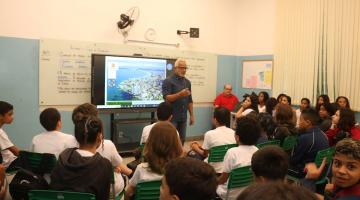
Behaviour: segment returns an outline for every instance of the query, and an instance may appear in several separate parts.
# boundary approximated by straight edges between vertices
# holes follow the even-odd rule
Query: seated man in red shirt
[[[232,93],[232,86],[229,84],[225,84],[223,93],[222,93],[216,97],[214,104],[214,107],[223,107],[229,110],[229,111],[233,111],[237,103],[239,103],[239,102],[238,98],[234,95]]]

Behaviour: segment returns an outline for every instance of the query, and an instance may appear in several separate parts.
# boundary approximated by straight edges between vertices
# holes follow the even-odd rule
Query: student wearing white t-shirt
[[[49,153],[54,154],[58,159],[59,154],[64,150],[68,148],[78,147],[78,144],[74,136],[60,132],[62,125],[61,120],[61,116],[58,110],[54,108],[47,108],[41,112],[39,119],[41,124],[46,131],[40,134],[35,136],[32,140],[31,151],[39,153]]]
[[[227,127],[226,128],[226,124],[229,124],[230,118],[230,111],[225,108],[221,107],[217,107],[219,108],[215,108],[212,121],[216,128],[213,130],[207,131],[204,136],[204,139],[202,147],[198,142],[192,142],[190,146],[191,149],[205,158],[208,157],[209,150],[213,147],[228,144],[234,144],[236,143],[234,130]],[[214,168],[217,173],[222,173],[222,162],[218,163],[219,162],[215,163],[210,163]]]
[[[235,116],[236,116],[237,120],[238,119],[247,115],[252,112],[259,113],[258,108],[258,98],[256,94],[254,93],[250,94],[252,95],[245,94],[244,97],[243,95],[244,99],[239,110],[237,111]]]
[[[124,180],[121,174],[126,174],[124,175],[129,176],[132,172],[132,170],[127,167],[123,162],[122,158],[119,154],[114,144],[111,140],[109,140],[103,139],[103,144],[98,147],[96,151],[103,157],[108,159],[111,163],[114,168],[115,174],[114,172],[115,186],[115,192],[116,196],[121,192],[123,191],[125,185]]]
[[[6,133],[2,128],[4,124],[11,124],[13,120],[13,106],[10,104],[6,102],[2,101],[0,101],[0,147],[3,161],[2,165],[6,168],[14,166],[14,167],[18,165],[18,161],[17,156],[18,156],[20,151],[11,141]]]
[[[250,117],[245,116],[239,119],[237,123],[236,133],[235,137],[237,142],[240,146],[229,149],[225,155],[224,160],[224,166],[222,175],[218,179],[219,185],[217,189],[217,193],[223,200],[227,193],[227,185],[229,176],[231,171],[236,168],[250,165],[252,156],[258,149],[255,145],[257,141],[260,136],[261,130],[260,126],[256,120]],[[236,192],[236,196],[238,195],[238,191],[234,191]],[[231,193],[231,196],[235,195]]]
[[[132,178],[130,179],[128,188],[126,189],[125,196],[125,200],[131,199],[135,194],[135,188],[138,183],[156,180],[161,180],[164,173],[164,169],[166,165],[169,161],[179,157],[182,155],[182,147],[180,139],[176,131],[176,127],[169,122],[160,121],[154,125],[150,132],[149,138],[145,144],[144,151],[144,158],[149,162],[138,165],[136,169]]]
[[[168,102],[163,102],[159,104],[159,105],[156,112],[158,121],[170,121],[172,118],[172,114],[173,110],[172,105]],[[144,127],[142,133],[141,137],[140,144],[146,143],[147,140],[149,136],[151,130],[155,123],[154,123]]]

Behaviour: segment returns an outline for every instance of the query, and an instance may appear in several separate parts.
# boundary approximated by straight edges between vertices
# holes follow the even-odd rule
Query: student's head
[[[350,108],[350,104],[348,98],[344,96],[338,96],[335,102],[337,103],[340,108]]]
[[[230,123],[230,111],[227,109],[223,107],[218,107],[214,109],[214,114],[213,112],[214,119],[213,117],[215,126],[228,126]]]
[[[260,93],[259,91],[258,98],[258,102],[260,103],[264,103],[264,105],[269,98],[269,94],[267,92],[263,91],[261,91]]]
[[[280,99],[280,102],[278,103],[282,104],[291,105],[291,97],[287,95],[283,95]]]
[[[98,111],[95,105],[89,103],[85,103],[76,107],[73,111],[72,115],[72,119],[73,123],[74,123],[79,120],[81,120],[85,117],[92,116],[96,116],[98,115]]]
[[[245,145],[255,145],[261,133],[261,129],[259,123],[254,118],[246,116],[242,117],[237,120],[237,125],[235,134],[235,138],[238,143]]]
[[[301,111],[305,109],[310,107],[310,100],[307,98],[302,98],[301,100],[300,109]]]
[[[75,137],[81,148],[84,146],[89,146],[98,148],[102,141],[103,137],[103,128],[102,121],[98,118],[95,116],[89,116],[78,120],[75,123]]]
[[[312,128],[312,127],[317,125],[318,124],[320,119],[318,115],[316,110],[312,108],[307,108],[301,112],[299,126],[300,129],[305,129]]]
[[[276,124],[273,119],[272,115],[271,115],[268,113],[259,113],[257,117],[257,119],[260,125],[262,131],[265,132],[268,137],[271,137],[273,134],[276,127]]]
[[[330,103],[330,100],[328,95],[324,94],[320,95],[317,99],[316,106],[326,103]]]
[[[279,104],[276,106],[276,110],[275,119],[278,124],[294,124],[293,117],[294,113],[293,110],[290,105],[284,104]]]
[[[355,117],[355,113],[351,109],[345,108],[340,108],[336,113],[334,118],[339,117],[338,120],[337,127],[341,129],[342,130],[346,131],[350,131],[351,128],[353,128],[356,122]],[[336,124],[336,119],[334,121]]]
[[[273,112],[275,108],[278,103],[278,101],[274,98],[272,97],[267,100],[265,106],[266,104],[266,112],[270,114],[271,115],[273,115]]]
[[[250,94],[246,94],[243,96],[244,100],[243,99],[243,104],[242,104],[245,109],[250,108],[254,110],[254,111],[258,113],[258,98],[256,94],[254,93]]]
[[[319,110],[318,112],[319,116],[321,119],[325,119],[330,117],[334,115],[335,111],[333,105],[330,103],[324,103],[319,106]]]
[[[207,200],[215,198],[217,185],[217,179],[216,174],[213,168],[208,164],[204,162],[191,158],[179,158],[169,162],[165,169],[165,174],[162,180],[160,191],[160,200]]]
[[[360,183],[360,141],[347,138],[340,141],[336,144],[335,153],[333,159],[333,163],[332,168],[333,176],[335,180],[335,184],[339,187],[344,188]]]
[[[61,128],[61,116],[58,110],[54,108],[47,108],[41,112],[39,119],[40,119],[40,124],[48,131],[53,131]]]
[[[269,145],[271,146],[266,146],[260,149],[253,154],[251,161],[251,168],[254,174],[256,179],[258,182],[273,181],[284,181],[289,166],[289,162],[287,153],[283,149],[279,147],[274,145]]]
[[[158,120],[163,121],[171,120],[173,111],[173,109],[172,105],[168,102],[165,101],[165,102],[160,103],[157,109],[157,116]]]
[[[232,85],[230,84],[225,84],[224,87],[223,94],[226,96],[228,96],[232,94]]]
[[[260,183],[254,184],[246,188],[237,198],[237,200],[275,200],[273,199],[280,200],[319,200],[314,193],[304,187],[293,184],[289,184],[281,182],[267,182],[265,183]]]
[[[281,93],[277,96],[276,101],[277,99],[278,103],[280,103],[281,99],[283,96],[288,96],[286,94],[282,93]]]
[[[13,119],[13,105],[9,104],[9,103],[4,101],[0,101],[0,123],[4,124],[8,124],[12,123]]]
[[[174,66],[175,71],[175,75],[176,74],[179,76],[184,77],[186,73],[187,67],[186,60],[182,58],[178,58],[175,63],[175,68]]]
[[[182,146],[178,135],[175,127],[170,122],[164,121],[160,121],[153,126],[150,132],[148,140],[145,144],[144,151],[144,156],[146,160],[149,164],[150,169],[154,172],[159,174],[163,174],[165,165],[171,160],[178,157],[182,154]]]

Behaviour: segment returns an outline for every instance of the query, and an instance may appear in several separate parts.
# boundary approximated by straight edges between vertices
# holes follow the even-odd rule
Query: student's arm
[[[209,152],[208,150],[204,149],[203,148],[198,142],[192,142],[191,145],[191,149],[193,150],[204,157],[207,157]]]
[[[20,150],[21,149],[19,149],[15,146],[11,146],[13,147],[9,147],[8,150],[12,152],[15,156],[19,156]]]
[[[130,176],[130,175],[132,172],[132,170],[128,168],[125,164],[121,163],[121,164],[115,167],[114,170],[115,172],[125,174],[123,175],[129,176]]]
[[[221,185],[219,184],[223,184],[228,180],[229,174],[229,173],[224,172],[221,174],[222,175],[218,177],[218,184]]]
[[[326,157],[325,157],[322,162],[319,168],[318,169],[315,163],[309,163],[305,165],[306,176],[304,177],[307,179],[317,180],[320,176],[325,167],[326,163]]]
[[[244,108],[242,105],[238,111],[237,111],[235,115],[237,119],[238,118],[241,118],[242,116],[243,110],[244,112]]]
[[[135,193],[135,189],[137,188],[133,187],[135,186],[129,185],[126,190],[125,193],[124,199],[127,200],[131,200],[131,198]]]
[[[193,125],[195,121],[194,115],[193,112],[193,103],[192,102],[188,104],[188,109],[190,116],[190,118],[189,125]]]

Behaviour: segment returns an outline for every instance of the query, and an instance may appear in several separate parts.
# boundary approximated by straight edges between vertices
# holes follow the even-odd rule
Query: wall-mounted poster
[[[245,60],[247,61],[243,61],[242,80],[242,87],[245,88],[272,89],[272,73],[273,61],[271,60]]]

